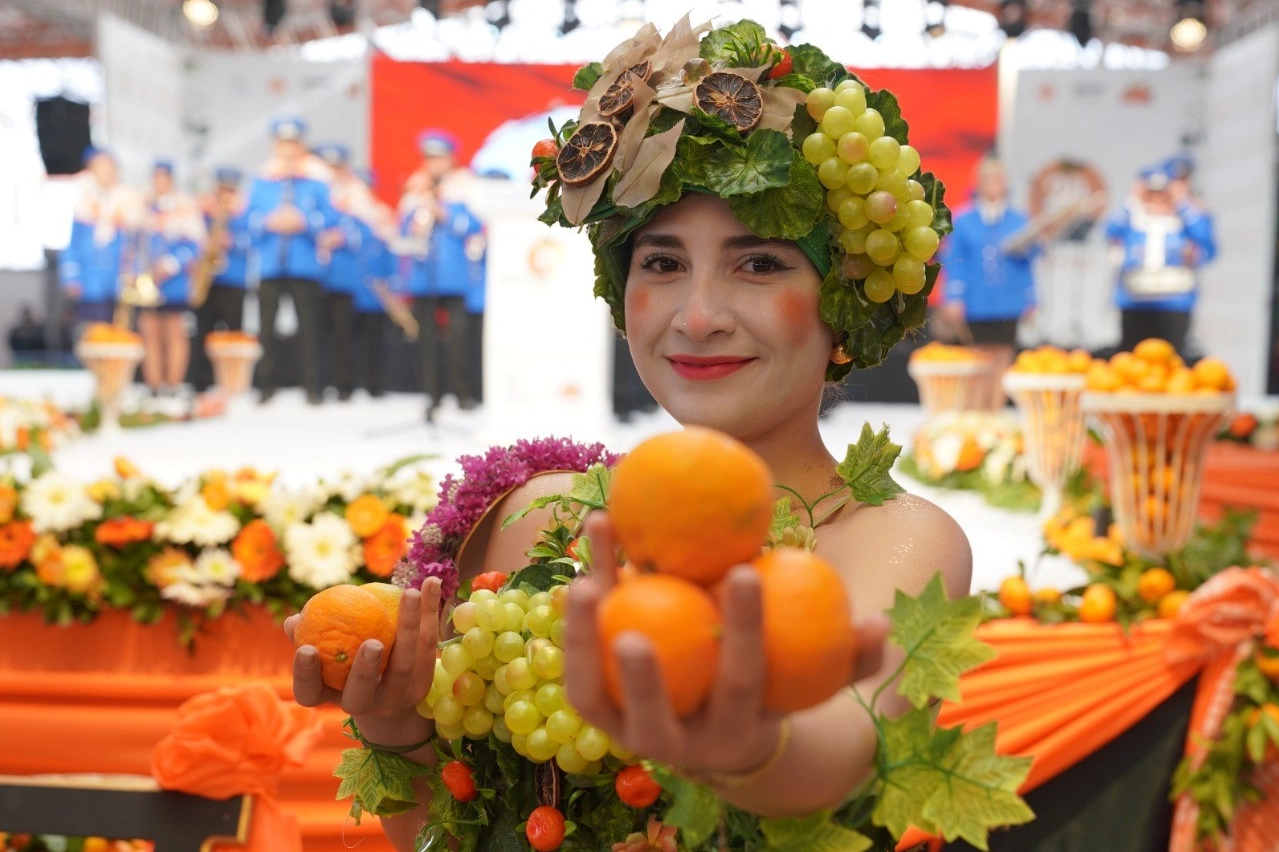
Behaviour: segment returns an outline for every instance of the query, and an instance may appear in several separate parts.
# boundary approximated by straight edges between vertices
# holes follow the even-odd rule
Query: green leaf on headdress
[[[707,188],[723,197],[759,192],[766,189],[785,185],[789,179],[793,152],[786,135],[778,131],[758,130],[750,135],[745,148],[721,147],[710,156],[706,165]]]
[[[759,192],[730,197],[729,204],[734,215],[756,235],[768,239],[798,240],[810,232],[821,214],[825,203],[825,194],[813,166],[801,157],[793,156],[789,172],[789,181],[783,186],[770,188]]]
[[[710,31],[701,41],[699,50],[701,58],[712,64],[720,63],[727,67],[743,67],[750,63],[742,61],[758,58],[754,55],[768,39],[763,27],[754,21],[742,20],[727,26]]]
[[[807,44],[791,46],[787,49],[792,59],[791,75],[796,75],[810,79],[812,83],[808,89],[823,86],[832,87],[842,80],[849,76],[847,69],[841,64],[829,58],[820,48]]]
[[[853,332],[867,323],[877,306],[863,298],[852,283],[846,280],[836,265],[824,279],[820,292],[820,305],[821,319],[837,331]],[[849,348],[850,354],[855,350]]]
[[[880,113],[884,121],[885,127],[885,134],[894,138],[900,143],[907,144],[908,136],[908,126],[902,116],[900,107],[896,98],[891,91],[885,90],[867,91],[867,105]]]
[[[951,212],[944,202],[945,190],[944,186],[931,172],[924,172],[919,179],[924,189],[924,199],[934,208],[934,215],[932,227],[943,237],[952,231],[952,225]]]
[[[573,79],[572,84],[573,88],[584,91],[589,91],[604,73],[604,68],[602,64],[598,62],[594,62],[580,68],[576,73]]]
[[[678,171],[684,183],[700,186],[707,186],[711,158],[718,148],[718,141],[711,137],[688,135],[682,136],[677,144],[677,151],[673,171]]]

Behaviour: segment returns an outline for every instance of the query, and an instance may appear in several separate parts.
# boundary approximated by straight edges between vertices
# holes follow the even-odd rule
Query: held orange
[[[1087,623],[1106,623],[1114,620],[1117,602],[1115,592],[1110,586],[1098,583],[1090,584],[1085,590],[1078,611],[1080,620]]]
[[[715,430],[690,426],[683,431],[659,435],[642,442],[616,466],[612,480],[609,504],[619,543],[629,560],[641,570],[653,570],[709,586],[719,581],[730,567],[758,557],[773,518],[773,479],[765,463],[747,446]]]
[[[697,585],[677,577],[658,574],[643,574],[611,589],[601,602],[598,611],[598,626],[606,688],[616,706],[623,706],[622,681],[613,642],[623,633],[633,631],[643,634],[651,644],[673,708],[680,716],[690,714],[702,704],[710,689],[717,670],[722,626],[719,610],[709,594]]]
[[[361,588],[377,597],[382,604],[391,621],[393,629],[398,625],[399,606],[403,595],[403,589],[390,583],[378,582],[364,583]]]
[[[384,648],[379,668],[384,669],[395,638],[395,627],[382,601],[374,594],[356,585],[337,585],[318,592],[304,606],[294,634],[295,646],[312,645],[319,651],[322,679],[325,684],[339,690],[344,687],[356,654],[362,642],[372,639],[380,640]]]
[[[1138,593],[1142,600],[1148,603],[1156,603],[1175,589],[1176,581],[1172,574],[1166,569],[1159,567],[1153,567],[1143,572],[1138,579]]]
[[[786,713],[801,711],[824,702],[850,683],[856,658],[857,640],[846,588],[838,572],[825,560],[802,548],[776,548],[758,557],[753,564],[759,574],[763,612],[763,627],[766,663],[765,706],[770,710]]]
[[[1020,616],[1029,615],[1033,608],[1033,598],[1030,590],[1026,582],[1022,577],[1014,575],[1006,578],[1001,582],[998,595],[999,602],[1014,616]]]

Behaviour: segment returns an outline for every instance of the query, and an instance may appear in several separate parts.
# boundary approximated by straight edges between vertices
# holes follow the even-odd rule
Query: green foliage
[[[701,58],[712,64],[720,64],[726,67],[752,67],[762,64],[765,58],[762,51],[768,40],[764,29],[758,24],[749,20],[742,20],[724,27],[710,31],[701,40],[699,50]]]
[[[761,830],[767,842],[766,852],[864,852],[872,847],[871,839],[860,833],[833,822],[829,812],[822,812],[805,818],[770,820],[761,820]]]
[[[706,161],[706,187],[722,197],[757,193],[772,188],[785,186],[790,178],[792,162],[796,154],[785,134],[775,130],[761,129],[750,134],[744,147],[727,145],[716,147]]]
[[[809,44],[791,46],[787,49],[793,59],[791,74],[814,81],[809,90],[821,86],[832,88],[850,75],[843,65],[829,58],[821,49]]]
[[[595,84],[603,74],[604,69],[601,63],[597,62],[593,62],[582,67],[576,72],[572,81],[573,88],[584,91],[589,91]]]
[[[874,432],[868,423],[864,423],[858,442],[848,447],[845,458],[837,467],[837,473],[847,484],[854,499],[860,502],[878,506],[904,492],[903,488],[891,478],[891,470],[902,448],[889,440],[887,425],[878,432]]]
[[[801,158],[792,158],[789,165],[789,176],[786,184],[729,198],[729,206],[736,217],[754,233],[766,239],[798,240],[806,236],[818,222],[825,205],[825,193],[813,166]]]
[[[341,780],[337,793],[338,800],[353,796],[351,816],[358,825],[362,814],[366,812],[379,816],[392,816],[410,811],[418,804],[412,786],[412,778],[430,774],[430,768],[397,755],[364,748],[343,750],[341,762],[333,774]]]
[[[906,651],[907,656],[902,668],[898,691],[917,708],[925,708],[934,697],[959,700],[958,678],[961,674],[992,659],[995,651],[975,638],[974,633],[981,619],[981,602],[975,597],[966,597],[949,602],[939,573],[930,582],[918,597],[912,598],[899,590],[895,594],[895,605],[889,612],[893,623],[890,640]]]

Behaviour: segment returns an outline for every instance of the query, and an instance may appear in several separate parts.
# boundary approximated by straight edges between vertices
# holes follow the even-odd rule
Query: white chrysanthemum
[[[366,475],[358,475],[348,470],[342,472],[336,480],[325,483],[326,491],[326,499],[330,496],[338,497],[349,504],[364,494],[373,491],[377,483],[373,477]]]
[[[958,465],[964,442],[963,434],[951,432],[937,436],[932,444],[932,454],[937,471],[937,475],[944,475],[955,471]]]
[[[1009,473],[1015,457],[1010,446],[1003,443],[987,454],[982,463],[982,474],[987,482],[997,485],[1009,480]]]
[[[266,521],[277,531],[283,531],[296,524],[303,523],[323,505],[327,498],[326,494],[316,489],[301,489],[273,488],[260,507]]]
[[[21,500],[22,511],[32,520],[33,530],[38,533],[70,531],[87,522],[101,517],[102,507],[91,496],[82,484],[57,471],[49,471],[31,482],[24,491]]]
[[[166,518],[157,523],[155,533],[159,540],[182,544],[193,544],[203,547],[212,547],[224,544],[232,539],[239,531],[240,525],[235,516],[226,511],[213,511],[202,497],[197,495],[176,506]]]
[[[161,596],[165,599],[196,608],[206,608],[217,602],[227,600],[232,592],[229,588],[214,584],[205,585],[182,582],[177,582],[165,587],[161,591]]]
[[[436,484],[432,476],[424,470],[409,470],[400,472],[386,485],[395,504],[409,506],[413,512],[424,514],[437,505]]]
[[[326,512],[319,515],[309,524],[297,523],[287,528],[284,535],[284,547],[290,578],[296,582],[316,588],[323,588],[348,581],[359,565],[360,555],[358,540],[348,524],[335,514]]]
[[[225,587],[230,587],[234,585],[235,581],[241,574],[241,566],[234,558],[230,552],[222,548],[204,550],[194,564],[195,571],[202,581]]]

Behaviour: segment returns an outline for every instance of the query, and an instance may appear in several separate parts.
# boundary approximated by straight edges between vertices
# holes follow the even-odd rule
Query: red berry
[[[779,57],[777,61],[767,74],[768,79],[777,79],[791,73],[793,65],[793,59],[789,51],[783,49],[778,51]]]
[[[454,760],[447,764],[441,771],[441,779],[452,796],[459,802],[467,802],[475,799],[478,794],[471,767],[462,761]]]
[[[547,138],[539,141],[535,144],[532,150],[532,158],[536,159],[544,157],[555,157],[559,152],[559,147],[554,139]]]
[[[526,825],[526,836],[532,848],[538,852],[552,852],[562,844],[565,836],[565,818],[559,810],[550,806],[537,807],[530,815]]]
[[[491,571],[476,576],[472,581],[471,586],[472,592],[479,590],[488,590],[497,593],[505,583],[507,578],[507,574],[499,571]]]
[[[580,556],[578,550],[578,545],[579,539],[575,537],[568,545],[566,548],[566,555],[576,561],[580,561]]]
[[[628,806],[639,809],[647,808],[657,800],[663,790],[642,765],[634,765],[625,768],[616,776],[615,789],[620,800]]]

